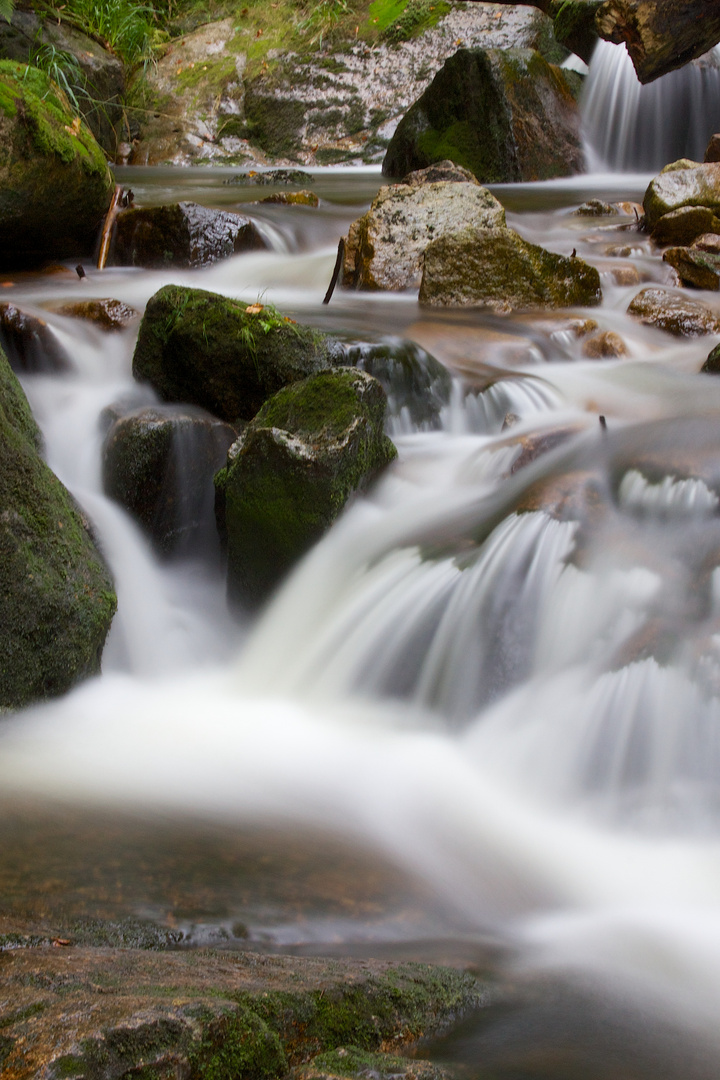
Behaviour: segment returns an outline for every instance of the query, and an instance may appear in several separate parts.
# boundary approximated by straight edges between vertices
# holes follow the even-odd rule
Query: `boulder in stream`
[[[342,278],[342,286],[349,288],[398,290],[419,284],[425,249],[434,238],[470,225],[480,228],[505,226],[505,212],[498,200],[486,189],[477,184],[462,182],[435,182],[418,185],[399,184],[381,188],[367,213],[351,225],[345,245]]]
[[[114,230],[109,262],[112,265],[162,269],[169,267],[197,268],[209,265],[219,260],[241,252],[266,249],[268,245],[254,223],[246,216],[201,206],[192,202],[182,202],[175,204],[122,210],[117,217]]]
[[[238,434],[234,428],[196,407],[162,406],[135,410],[117,419],[108,432],[103,448],[103,482],[106,493],[126,508],[151,538],[156,549],[164,555],[184,553],[201,546],[205,538],[203,530],[212,529],[214,498],[213,476],[225,462],[228,449]]]
[[[662,259],[674,268],[683,284],[710,291],[720,291],[720,255],[698,249],[685,247],[675,247],[666,249]]]
[[[406,339],[386,339],[376,343],[353,342],[344,346],[344,362],[371,375],[381,383],[387,397],[389,416],[401,423],[406,419],[412,426],[430,429],[439,427],[442,409],[449,404],[453,380],[447,368],[414,342]]]
[[[702,206],[683,206],[678,209],[665,214],[658,219],[651,233],[651,239],[660,246],[675,245],[689,246],[700,236],[707,233],[720,232],[720,219],[710,208]]]
[[[112,298],[100,298],[90,300],[67,303],[54,308],[57,313],[67,317],[79,319],[92,323],[104,331],[120,331],[139,318],[139,312],[122,301]]]
[[[536,52],[526,49],[460,49],[444,66],[401,121],[389,145],[383,165],[384,175],[400,176],[447,159],[470,170],[482,183],[548,179],[583,171],[584,164],[578,108],[565,75]]]
[[[23,311],[11,302],[0,302],[0,345],[4,350],[14,370],[35,373],[44,373],[68,370],[71,366],[68,354],[56,336],[42,318]]]
[[[272,305],[248,304],[198,289],[169,285],[159,290],[148,302],[141,325],[133,359],[133,373],[138,380],[150,382],[163,400],[198,405],[229,423],[251,419],[266,400],[284,386],[329,366],[337,351],[331,338],[281,315]]]
[[[663,216],[684,207],[704,207],[720,217],[720,163],[701,164],[683,159],[668,166],[652,180],[646,191],[643,202],[647,227],[653,231]],[[712,228],[703,227],[701,232],[712,231]]]
[[[98,672],[104,643],[116,606],[112,579],[96,547],[89,526],[66,489],[39,456],[40,436],[24,395],[4,354],[0,354],[0,708],[18,708],[36,700],[63,693],[84,677]]]
[[[643,290],[634,297],[627,310],[629,314],[639,318],[641,322],[658,328],[678,337],[692,337],[715,333],[720,333],[720,317],[704,303],[691,299],[684,295],[660,288],[652,287]]]
[[[561,256],[529,243],[511,229],[467,229],[439,238],[427,246],[419,297],[421,304],[432,306],[486,306],[500,312],[526,308],[550,308],[598,305],[602,297],[598,271],[580,259]]]
[[[236,604],[253,607],[263,602],[289,570],[332,524],[354,492],[365,488],[396,455],[395,447],[383,432],[386,399],[378,380],[357,369],[330,369],[284,388],[266,403],[231,449],[227,467],[216,476],[221,519],[227,540],[229,598]]]
[[[10,61],[1,61],[0,66],[0,266],[7,268],[34,267],[48,260],[87,256],[92,252],[114,189],[114,182],[103,153],[89,129],[73,114],[65,97],[42,71]]]

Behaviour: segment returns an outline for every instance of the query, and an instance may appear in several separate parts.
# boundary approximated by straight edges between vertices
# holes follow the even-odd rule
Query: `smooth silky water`
[[[117,174],[143,204],[182,198],[248,212],[264,231],[273,250],[236,257],[199,272],[93,271],[19,277],[3,296],[44,315],[73,358],[70,373],[25,375],[22,381],[44,434],[48,461],[91,517],[116,580],[119,608],[105,651],[102,674],[63,698],[2,720],[0,743],[0,926],[68,927],[80,918],[147,918],[184,932],[189,945],[448,959],[492,971],[506,990],[502,1001],[433,1049],[468,1075],[564,1078],[715,1078],[720,1067],[720,553],[720,380],[696,374],[717,338],[679,341],[632,321],[624,312],[640,284],[616,284],[616,269],[637,272],[636,282],[667,283],[669,272],[640,233],[617,230],[628,218],[592,220],[571,214],[586,197],[641,199],[650,174],[593,174],[552,183],[497,186],[513,228],[554,250],[587,258],[601,269],[603,307],[573,314],[621,334],[629,352],[623,360],[586,360],[566,313],[500,318],[477,312],[421,310],[414,295],[336,294],[322,307],[338,240],[382,182],[373,169],[315,171],[320,209],[250,205],[259,190],[221,183],[234,169],[124,169]],[[367,496],[356,499],[255,621],[229,617],[217,551],[159,562],[125,511],[107,500],[101,489],[102,410],[117,400],[153,403],[152,390],[133,384],[130,365],[137,326],[111,337],[48,310],[59,299],[115,296],[138,307],[168,280],[271,303],[294,317],[359,342],[409,338],[449,365],[454,390],[434,429],[418,429],[402,409],[387,419],[400,458]],[[561,521],[532,508],[536,488],[587,492],[575,520]],[[568,439],[516,473],[517,437],[568,428]],[[702,297],[720,312],[717,294]],[[508,412],[520,420],[503,431]]]

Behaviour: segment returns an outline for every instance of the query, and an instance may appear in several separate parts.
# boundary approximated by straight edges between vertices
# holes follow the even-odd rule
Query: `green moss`
[[[380,35],[381,39],[394,43],[406,41],[418,36],[433,26],[442,18],[452,10],[451,5],[443,0],[406,0],[397,15],[385,27]]]
[[[222,92],[230,81],[237,80],[237,72],[234,60],[230,57],[224,56],[216,60],[207,59],[201,63],[197,63],[192,67],[188,66],[183,68],[177,79],[178,86],[181,91],[201,86],[209,91]]]
[[[287,1070],[287,1061],[277,1034],[250,1008],[242,1008],[212,1021],[206,1027],[199,1045],[191,1055],[193,1074],[201,1080],[234,1080],[241,1077],[245,1080],[267,1080],[284,1074]]]
[[[552,12],[554,36],[558,43],[580,56],[588,62],[598,38],[595,26],[595,15],[603,0],[558,0]]]
[[[217,138],[222,139],[230,137],[245,138],[246,126],[244,119],[240,116],[234,114],[221,117],[218,125]]]
[[[285,100],[264,94],[259,83],[252,82],[246,88],[245,106],[246,126],[244,136],[267,153],[275,157],[292,156],[301,146],[301,132],[305,123],[305,107],[302,101]]]
[[[15,1044],[14,1040],[5,1036],[0,1036],[0,1068],[6,1059],[10,1056]]]

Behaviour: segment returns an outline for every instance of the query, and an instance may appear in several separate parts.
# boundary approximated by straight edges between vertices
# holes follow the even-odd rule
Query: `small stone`
[[[632,265],[627,266],[612,268],[610,272],[617,286],[631,286],[640,284],[641,280],[640,274],[638,268]]]
[[[574,216],[600,217],[598,216],[614,216],[618,213],[616,207],[597,198],[593,198],[584,203],[574,211]]]
[[[713,134],[711,137],[706,150],[704,160],[707,163],[713,163],[720,162],[720,134]]]
[[[266,185],[279,184],[302,185],[312,183],[313,179],[312,175],[302,170],[275,169],[261,172],[252,171],[245,173],[236,174],[224,180],[222,184],[229,185],[239,184],[244,185]]]
[[[627,309],[628,313],[640,319],[644,324],[654,326],[678,337],[692,337],[715,333],[720,333],[720,319],[707,305],[684,296],[664,289],[651,287],[643,290],[635,296]]]
[[[693,243],[692,248],[697,250],[706,252],[715,255],[720,255],[720,236],[717,232],[701,234]]]
[[[314,193],[308,190],[302,190],[294,192],[277,192],[260,200],[260,203],[266,204],[295,205],[303,205],[315,207],[319,206],[319,199]]]
[[[105,331],[119,331],[123,329],[139,317],[139,312],[135,309],[121,301],[110,298],[104,298],[61,305],[54,310],[60,315],[90,321]]]
[[[462,182],[480,184],[473,173],[449,160],[445,160],[431,165],[425,168],[408,173],[400,182],[405,185],[416,186],[428,183],[445,182]]]
[[[583,343],[582,352],[583,356],[590,359],[600,359],[615,358],[627,355],[627,348],[622,338],[616,333],[612,331],[607,331],[588,338]]]
[[[709,354],[701,370],[702,373],[720,374],[720,344],[717,344]]]

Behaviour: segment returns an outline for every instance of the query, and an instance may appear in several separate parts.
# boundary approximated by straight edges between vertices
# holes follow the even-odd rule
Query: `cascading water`
[[[467,312],[428,317],[410,296],[336,295],[327,309],[320,302],[332,268],[336,236],[358,212],[347,177],[318,173],[328,209],[283,208],[265,224],[279,237],[275,249],[172,278],[254,301],[261,292],[292,316],[338,332],[363,363],[399,351],[422,357],[421,346],[463,371],[446,393],[432,390],[433,420],[413,415],[397,389],[390,423],[400,459],[369,495],[357,499],[281,590],[255,626],[238,625],[225,613],[222,577],[213,562],[158,559],[140,530],[101,490],[102,410],[130,394],[136,407],[157,404],[130,376],[133,330],[108,339],[44,308],[69,295],[112,295],[140,306],[170,275],[126,270],[17,282],[12,296],[43,314],[72,357],[69,373],[26,375],[23,381],[46,438],[48,460],[92,518],[118,583],[119,608],[101,675],[60,700],[5,719],[0,729],[0,874],[9,914],[108,905],[162,917],[175,890],[201,893],[205,923],[247,922],[253,947],[393,947],[451,937],[467,960],[482,958],[488,937],[503,948],[495,964],[542,991],[524,1016],[460,1034],[442,1052],[478,1069],[481,1061],[506,1076],[678,1077],[710,1080],[720,1063],[716,1016],[720,998],[720,790],[720,637],[718,423],[720,384],[697,373],[715,338],[676,343],[623,314],[636,288],[615,284],[605,251],[612,234],[571,214],[578,201],[607,189],[608,178],[516,188],[533,210],[510,218],[522,232],[600,263],[605,278],[604,307],[574,314],[622,335],[629,356],[615,361],[588,360],[567,316],[500,320]],[[303,921],[293,921],[280,859],[274,893],[222,881],[204,863],[121,890],[124,845],[141,849],[140,831],[159,838],[147,862],[162,865],[162,847],[187,843],[177,835],[220,825],[266,854],[270,828],[292,848],[297,830],[305,832],[310,882],[332,834],[415,883],[418,910],[409,915],[390,897],[356,918],[333,916],[310,902]],[[639,253],[622,259],[651,281],[664,282],[666,269],[641,236],[632,237]],[[228,189],[202,172],[204,201],[229,203]],[[94,814],[109,824],[107,844],[82,832]],[[131,179],[140,200],[154,201],[151,172]],[[157,175],[162,185],[202,182],[192,173]],[[70,835],[56,840],[58,808],[65,805]],[[82,849],[92,851],[92,873],[82,879]],[[157,817],[179,823],[169,840]],[[378,175],[364,173],[359,203]],[[618,180],[617,195],[641,196]]]
[[[711,135],[720,129],[720,47],[716,47],[701,58],[644,86],[638,80],[625,47],[601,41],[596,46],[583,92],[583,126],[590,168],[632,171],[659,170],[669,163],[681,158],[702,161]]]

